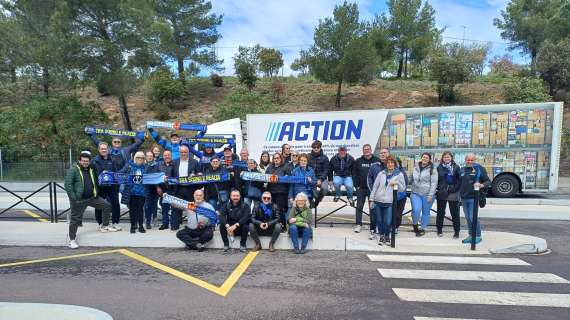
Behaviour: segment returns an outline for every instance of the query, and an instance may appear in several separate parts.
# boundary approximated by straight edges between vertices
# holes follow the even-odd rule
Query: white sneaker
[[[116,229],[117,231],[121,231],[122,229],[122,227],[118,224],[112,224],[112,227]]]
[[[76,240],[70,240],[69,244],[69,248],[71,249],[75,249],[79,248],[79,246]]]
[[[374,232],[372,231],[370,231],[369,235],[368,239],[369,237],[369,240],[374,240],[376,237]]]
[[[360,233],[362,228],[360,225],[356,225],[354,229],[355,234],[356,233]]]
[[[102,227],[98,230],[101,230],[99,231],[103,233],[112,232],[117,232],[118,230],[112,226],[108,226],[110,225]]]

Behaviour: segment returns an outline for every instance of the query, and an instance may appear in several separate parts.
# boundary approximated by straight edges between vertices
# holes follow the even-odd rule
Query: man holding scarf
[[[210,241],[213,237],[214,228],[217,222],[216,212],[212,206],[204,200],[204,193],[202,189],[199,189],[194,192],[194,203],[196,207],[194,210],[187,207],[182,207],[176,202],[171,202],[171,205],[180,209],[185,209],[188,219],[187,225],[181,230],[176,233],[176,237],[181,241],[186,244],[187,248],[191,250],[196,250],[200,252],[205,249],[205,244]],[[209,211],[212,214],[205,214]]]

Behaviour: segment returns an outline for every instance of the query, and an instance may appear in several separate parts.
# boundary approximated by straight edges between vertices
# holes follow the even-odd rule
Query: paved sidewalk
[[[362,232],[358,234],[347,228],[337,228],[319,227],[313,229],[314,233],[309,249],[320,250],[355,251],[371,251],[474,255],[496,253],[539,253],[547,250],[547,242],[543,239],[525,235],[503,232],[483,231],[483,237],[484,241],[479,244],[476,251],[471,251],[468,245],[461,244],[461,240],[452,239],[452,233],[445,233],[443,238],[438,238],[434,232],[428,232],[425,237],[418,238],[407,228],[403,227],[397,237],[397,245],[395,249],[388,246],[380,246],[373,240],[368,240],[368,232]],[[182,248],[183,244],[175,237],[175,233],[168,230],[160,231],[156,229],[149,230],[144,234],[131,234],[125,230],[118,232],[105,234],[98,232],[96,223],[84,223],[84,227],[79,229],[77,240],[81,246],[92,247],[159,247]],[[66,246],[68,225],[64,223],[18,222],[7,221],[1,223],[0,245],[23,246]],[[291,249],[290,239],[287,234],[281,234],[276,245],[276,249]],[[223,244],[217,230],[214,239],[207,244],[207,248],[222,248]],[[269,237],[262,237],[263,248],[267,248]],[[239,238],[231,245],[235,248],[239,247]],[[253,242],[248,238],[248,248],[253,247]],[[462,237],[468,235],[463,230]]]
[[[56,304],[26,303],[18,303],[0,302],[0,319],[37,320],[37,319],[48,320],[76,320],[80,319],[85,320],[114,320],[109,314],[96,309],[80,306]]]

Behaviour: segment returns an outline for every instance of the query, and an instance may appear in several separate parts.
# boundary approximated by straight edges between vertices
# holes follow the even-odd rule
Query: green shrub
[[[222,87],[224,86],[224,82],[223,77],[215,73],[210,75],[210,78],[213,86],[218,87]]]
[[[514,77],[513,79],[504,85],[504,89],[505,99],[507,103],[525,103],[540,102],[551,101],[551,96],[547,94],[543,81],[541,79],[528,77]]]
[[[157,120],[165,121],[170,119],[170,111],[169,107],[163,104],[156,104],[153,106],[154,116]]]
[[[184,91],[184,85],[180,80],[176,79],[170,70],[166,68],[161,68],[156,71],[151,75],[150,80],[150,86],[149,97],[152,101],[156,103],[165,104],[171,107],[176,99],[178,99],[183,95]]]
[[[221,121],[238,117],[243,120],[245,120],[247,114],[266,113],[273,113],[278,111],[278,108],[266,97],[244,89],[239,89],[234,91],[226,97],[223,103],[217,106],[214,116],[217,121]]]

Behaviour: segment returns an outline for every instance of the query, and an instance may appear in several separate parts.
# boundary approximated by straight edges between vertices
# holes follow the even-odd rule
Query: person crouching
[[[191,209],[185,208],[188,219],[187,225],[181,230],[176,233],[176,237],[181,241],[186,244],[187,248],[191,250],[196,250],[200,252],[205,249],[205,244],[213,238],[214,227],[217,221],[215,221],[215,210],[212,205],[204,200],[204,192],[201,188],[194,192],[195,205],[198,207],[204,208],[214,212],[214,216],[209,217]]]

